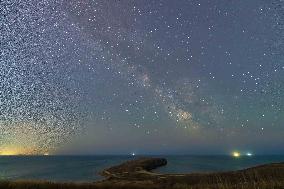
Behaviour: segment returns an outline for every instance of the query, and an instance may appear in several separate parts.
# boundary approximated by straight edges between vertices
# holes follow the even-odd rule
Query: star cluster
[[[153,150],[142,143],[146,139],[160,147],[185,150],[192,142],[191,150],[198,150],[199,145],[205,146],[214,143],[218,146],[223,141],[228,141],[237,146],[251,145],[258,150],[258,142],[265,138],[280,144],[283,140],[280,135],[284,133],[283,122],[284,91],[283,38],[283,1],[262,2],[254,0],[247,2],[233,2],[214,0],[202,0],[198,1],[184,0],[177,1],[163,0],[130,1],[124,0],[82,0],[16,1],[5,0],[0,2],[1,53],[0,64],[0,145],[6,148],[12,145],[26,150],[22,153],[45,153],[58,150],[68,141],[72,141],[76,137],[91,135],[85,138],[98,138],[91,142],[104,147],[119,142],[123,143],[122,137],[128,139],[125,146],[145,152]],[[137,146],[128,141],[137,141],[142,144]],[[230,147],[223,144],[223,150]],[[237,138],[247,138],[240,142]],[[114,136],[111,141],[108,136]]]

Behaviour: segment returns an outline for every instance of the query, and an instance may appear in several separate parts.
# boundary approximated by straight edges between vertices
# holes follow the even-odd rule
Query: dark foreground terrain
[[[56,183],[41,181],[43,182],[35,181],[0,181],[0,189],[68,189],[72,188],[77,189],[120,189],[124,188],[135,189],[159,189],[157,188],[168,189],[172,188],[175,189],[284,189],[284,163],[277,163],[260,166],[238,171],[217,173],[187,174],[160,174],[151,172],[151,170],[167,164],[166,159],[160,158],[140,158],[140,159],[129,161],[117,166],[112,167],[102,171],[102,175],[106,177],[105,180],[92,183],[82,183],[78,184],[74,183]]]

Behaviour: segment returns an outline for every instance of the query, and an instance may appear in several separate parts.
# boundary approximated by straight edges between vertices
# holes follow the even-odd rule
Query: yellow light
[[[7,146],[1,149],[0,150],[0,156],[9,156],[24,155],[34,155],[34,151],[31,147],[30,149],[24,148],[20,146]]]
[[[9,156],[16,155],[20,154],[16,151],[18,150],[12,149],[2,149],[4,150],[0,151],[0,155],[5,156]]]
[[[233,152],[232,156],[233,154],[233,157],[240,157],[241,154],[238,152]]]
[[[44,156],[49,156],[49,153],[44,153]]]

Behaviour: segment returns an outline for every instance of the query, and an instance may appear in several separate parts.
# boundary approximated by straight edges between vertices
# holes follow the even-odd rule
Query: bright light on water
[[[248,152],[246,155],[248,156],[252,156],[253,154]]]
[[[232,153],[233,157],[240,157],[242,155],[238,152],[236,151]]]

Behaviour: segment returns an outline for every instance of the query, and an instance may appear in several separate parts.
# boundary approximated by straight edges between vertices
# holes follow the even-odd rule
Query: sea
[[[45,180],[57,182],[89,182],[101,180],[104,178],[98,174],[99,172],[106,168],[116,165],[128,160],[137,158],[140,156],[0,156],[0,180]],[[197,173],[214,172],[238,170],[269,163],[284,162],[284,155],[262,156],[243,156],[238,158],[229,156],[206,156],[180,155],[176,156],[170,155],[172,156],[153,156],[156,157],[163,157],[167,159],[168,163],[166,166],[158,168],[153,172],[164,173]]]

